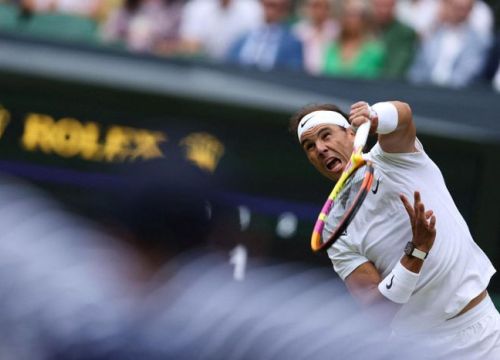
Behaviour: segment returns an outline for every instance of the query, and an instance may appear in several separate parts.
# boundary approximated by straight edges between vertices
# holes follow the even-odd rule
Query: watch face
[[[405,247],[404,252],[405,254],[409,256],[413,254],[412,253],[414,248],[414,246],[412,242],[408,242]]]

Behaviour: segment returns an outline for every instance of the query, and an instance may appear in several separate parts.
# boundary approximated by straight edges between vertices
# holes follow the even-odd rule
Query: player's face
[[[335,181],[338,180],[348,162],[353,149],[354,132],[350,129],[344,129],[335,125],[318,125],[303,133],[301,139],[302,146],[309,160],[318,171],[325,176]]]

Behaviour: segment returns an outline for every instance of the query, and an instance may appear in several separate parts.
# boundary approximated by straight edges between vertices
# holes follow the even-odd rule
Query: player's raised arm
[[[357,102],[351,106],[349,117],[352,126],[356,128],[368,120],[372,120],[371,133],[377,133],[379,142],[381,147],[385,152],[392,153],[406,153],[415,151],[414,142],[415,144],[416,130],[413,121],[411,108],[408,104],[398,101],[390,101],[377,103],[371,106],[365,102]]]

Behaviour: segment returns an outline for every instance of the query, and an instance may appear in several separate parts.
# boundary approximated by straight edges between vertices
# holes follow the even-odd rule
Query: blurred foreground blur
[[[323,358],[348,359],[382,359],[411,358],[412,346],[388,341],[386,329],[374,317],[360,311],[347,295],[342,284],[331,276],[330,270],[309,268],[293,263],[280,263],[266,259],[249,259],[244,252],[233,252],[231,259],[226,252],[216,251],[201,239],[189,246],[167,254],[163,263],[148,264],[151,256],[126,239],[105,235],[104,229],[73,215],[42,193],[17,180],[3,177],[0,181],[0,219],[2,227],[0,240],[0,358],[5,359],[315,359]],[[169,227],[173,234],[180,221],[193,216],[194,202],[183,210],[170,214],[172,222],[165,222],[165,229],[158,228],[163,234]],[[196,229],[198,222],[192,222],[191,226]],[[172,237],[167,241],[182,241]]]
[[[120,336],[127,322],[136,296],[132,280],[138,264],[133,253],[122,243],[106,235],[88,222],[70,215],[57,204],[38,191],[13,179],[2,177],[0,183],[0,283],[0,359],[49,359],[61,355],[77,353],[89,358],[107,353],[111,349],[121,346],[123,340]]]

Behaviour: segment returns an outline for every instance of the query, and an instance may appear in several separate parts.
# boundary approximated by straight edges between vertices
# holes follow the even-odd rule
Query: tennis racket
[[[321,211],[315,224],[311,238],[311,248],[315,252],[327,249],[340,237],[357,213],[370,189],[373,182],[373,167],[372,163],[363,159],[362,152],[367,140],[370,128],[370,122],[365,122],[357,130],[354,141],[354,147],[350,159],[336,184],[330,194]],[[329,239],[323,242],[322,235],[326,220],[328,216],[335,206],[335,213],[336,225]],[[362,176],[356,171],[364,167],[364,172]]]

